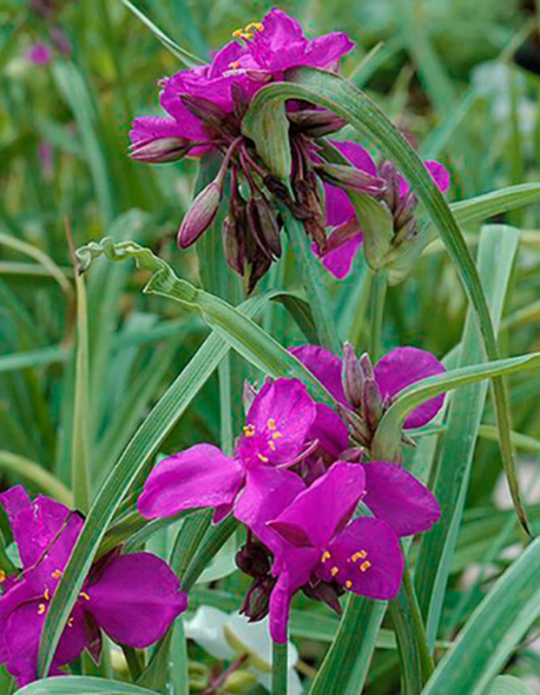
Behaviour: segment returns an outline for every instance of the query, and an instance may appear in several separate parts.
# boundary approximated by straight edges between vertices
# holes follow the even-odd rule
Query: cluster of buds
[[[358,359],[351,344],[345,343],[343,349],[343,382],[346,395],[351,405],[352,410],[343,406],[339,407],[340,413],[349,424],[352,437],[361,445],[369,449],[377,428],[384,413],[391,404],[391,400],[387,395],[384,399],[376,379],[374,369],[369,356],[366,352]]]
[[[392,215],[394,227],[394,236],[393,245],[398,246],[402,243],[411,239],[417,235],[417,221],[414,213],[418,203],[418,197],[412,190],[402,191],[402,179],[393,163],[389,161],[384,161],[379,168],[380,177],[386,182],[383,200]]]
[[[321,254],[327,248],[324,197],[320,181],[327,181],[337,186],[362,192],[380,199],[385,194],[385,180],[351,167],[326,163],[319,158],[317,139],[336,132],[343,127],[344,121],[330,111],[307,108],[287,112],[289,123],[289,144],[292,156],[292,172],[289,186],[273,176],[259,156],[252,140],[242,133],[242,123],[249,101],[240,85],[234,85],[232,91],[234,109],[230,114],[212,101],[198,96],[182,94],[180,98],[183,106],[203,124],[204,138],[200,141],[170,136],[156,137],[155,133],[132,143],[129,153],[133,158],[146,163],[160,163],[176,161],[186,156],[201,156],[212,150],[218,150],[224,158],[215,179],[198,194],[184,218],[178,233],[178,244],[182,249],[194,244],[216,219],[226,191],[229,200],[227,213],[222,226],[223,243],[228,264],[241,276],[247,276],[247,288],[250,293],[282,251],[281,239],[282,223],[278,208],[280,204],[286,206],[295,218],[303,223],[306,232]]]

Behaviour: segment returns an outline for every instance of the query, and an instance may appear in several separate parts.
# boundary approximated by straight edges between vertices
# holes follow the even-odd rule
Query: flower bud
[[[364,388],[362,396],[362,404],[361,408],[363,416],[372,432],[375,432],[382,416],[383,412],[383,405],[380,390],[375,380],[371,378],[364,380]]]
[[[256,622],[263,619],[268,614],[270,597],[273,588],[277,580],[272,577],[267,577],[262,579],[256,579],[253,583],[248,592],[239,613],[246,615],[251,622]]]
[[[323,581],[318,581],[315,583],[307,582],[302,588],[303,593],[310,598],[323,602],[327,605],[339,615],[341,615],[341,606],[338,598],[344,594],[344,590],[340,585]]]
[[[233,119],[223,109],[213,102],[205,98],[188,94],[182,94],[180,98],[186,109],[207,126],[219,132],[226,131],[232,134],[238,135],[238,128],[235,127]]]
[[[178,233],[178,245],[182,248],[186,248],[193,244],[206,230],[212,223],[216,217],[219,209],[222,195],[222,183],[219,176],[206,187],[203,189],[195,199],[183,220]]]
[[[333,185],[358,191],[374,197],[380,197],[385,193],[386,187],[386,183],[383,178],[374,176],[362,170],[352,166],[336,164],[325,163],[315,165],[315,170],[320,177],[325,181]]]
[[[288,112],[288,117],[292,124],[295,130],[299,130],[308,137],[323,137],[337,132],[343,128],[347,122],[331,111],[327,110],[316,110],[307,109],[293,112]]]
[[[236,552],[235,561],[239,569],[246,574],[256,579],[267,576],[270,572],[271,566],[269,554],[265,546],[261,543],[257,541],[252,540]]]
[[[349,401],[351,402],[355,409],[359,407],[362,402],[363,384],[363,376],[361,368],[355,353],[354,349],[350,343],[346,342],[343,347],[343,362],[344,368],[343,372],[344,389]]]
[[[255,195],[249,199],[247,210],[247,216],[250,233],[256,241],[262,252],[272,260],[281,256],[280,227],[277,222],[276,213],[266,198],[259,195]]]
[[[181,159],[188,154],[193,145],[189,141],[182,138],[170,137],[151,139],[132,143],[129,149],[129,153],[130,157],[138,161],[149,163],[163,163],[177,161]]]
[[[399,176],[395,165],[389,161],[384,161],[379,168],[379,174],[386,182],[385,202],[386,202],[390,210],[393,211],[397,208],[399,201]]]

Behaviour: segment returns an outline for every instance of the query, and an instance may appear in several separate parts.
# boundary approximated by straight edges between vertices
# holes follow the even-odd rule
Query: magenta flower
[[[273,640],[281,643],[286,641],[291,599],[295,592],[308,583],[314,587],[319,583],[337,584],[344,589],[373,599],[390,600],[395,596],[400,587],[404,563],[397,535],[385,521],[369,518],[351,519],[358,504],[366,495],[365,473],[362,466],[338,461],[310,487],[302,492],[274,519],[267,523],[266,543],[273,550],[276,559],[271,573],[278,577],[270,598],[270,629]]]
[[[168,517],[189,509],[204,507],[215,507],[214,522],[218,522],[230,512],[242,491],[239,504],[249,505],[251,497],[259,495],[259,483],[263,478],[267,487],[284,483],[295,486],[298,475],[284,469],[292,466],[309,453],[308,438],[317,416],[317,408],[303,384],[298,379],[278,379],[265,384],[252,403],[242,435],[237,442],[234,458],[226,455],[211,444],[200,444],[162,460],[150,474],[138,502],[138,510],[144,518]]]
[[[51,62],[52,58],[52,53],[50,48],[46,44],[40,43],[36,43],[29,48],[25,53],[25,57],[28,61],[33,63],[35,65],[40,65],[42,66],[47,65]]]
[[[353,260],[363,240],[363,235],[357,219],[354,207],[344,189],[324,182],[326,209],[326,224],[333,229],[327,241],[326,250],[320,256],[323,264],[337,279],[344,279],[350,272]],[[418,200],[408,184],[396,171],[391,163],[386,162],[378,168],[370,154],[358,144],[352,141],[333,141],[333,143],[355,168],[373,177],[380,177],[387,182],[387,188],[383,199],[393,214],[396,234],[410,226],[412,231],[415,222],[413,212]],[[436,161],[426,161],[425,165],[441,192],[446,193],[450,185],[450,175],[444,166]]]
[[[399,347],[384,355],[373,369],[373,378],[378,388],[382,404],[388,406],[394,397],[407,387],[428,377],[444,373],[445,368],[434,355],[421,349],[410,347]],[[313,345],[305,345],[290,349],[292,353],[318,378],[338,402],[350,409],[355,407],[345,392],[343,375],[344,367],[342,360],[325,348]],[[431,399],[411,412],[405,420],[405,428],[419,428],[430,422],[440,410],[444,402],[444,394]]]
[[[235,100],[234,90],[248,100],[259,89],[270,81],[282,80],[284,71],[295,66],[309,66],[332,69],[344,55],[352,50],[354,44],[345,34],[335,32],[310,41],[304,37],[301,24],[281,10],[274,8],[259,22],[254,22],[233,33],[234,39],[215,54],[211,63],[179,72],[164,81],[160,101],[168,117],[141,117],[135,119],[131,133],[132,155],[145,161],[171,161],[176,147],[187,147],[191,156],[200,156],[227,143],[227,134],[216,129],[223,114],[233,115]],[[199,99],[206,100],[206,109],[201,107]],[[150,160],[147,154],[154,151],[155,158]]]
[[[22,563],[22,573],[7,578],[3,583],[4,591],[0,597],[0,661],[21,686],[37,678],[37,658],[41,634],[50,603],[83,525],[82,516],[53,500],[41,495],[32,502],[22,486],[16,486],[0,495],[0,501],[7,513]],[[144,552],[121,556],[115,550],[94,564],[83,586],[54,656],[51,675],[61,675],[59,668],[77,658],[86,648],[95,660],[100,658],[103,631],[116,642],[136,648],[148,647],[162,637],[175,619],[187,606],[187,596],[181,591],[178,579],[165,562],[154,555]]]

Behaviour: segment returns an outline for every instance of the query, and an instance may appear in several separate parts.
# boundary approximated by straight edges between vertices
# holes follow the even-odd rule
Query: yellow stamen
[[[73,627],[74,621],[73,617],[70,617],[67,622],[68,627],[71,628]]]
[[[60,579],[62,576],[62,571],[58,569],[56,569],[52,574],[51,576],[56,579]]]
[[[257,32],[261,32],[265,29],[264,28],[263,24],[259,22],[252,22],[245,27],[244,30],[247,33],[253,33],[253,29]]]
[[[244,425],[243,430],[245,437],[251,437],[255,436],[256,432],[256,429],[254,425],[250,424],[249,424],[245,426]]]
[[[4,570],[0,570],[0,584],[4,582],[7,578],[7,575]]]
[[[46,604],[42,603],[40,603],[38,607],[38,615],[41,615],[45,613],[46,609]]]
[[[361,564],[360,567],[360,571],[364,572],[368,570],[372,565],[371,562],[370,562],[366,560],[366,561]]]
[[[242,30],[244,29],[238,29],[232,32],[232,37],[238,39],[243,38],[244,31]]]
[[[272,441],[270,441],[269,444],[271,450],[274,451],[276,450],[276,446],[274,442]]]
[[[326,551],[325,550],[322,556],[321,561],[323,563],[327,562],[327,560],[331,558],[331,556],[330,552]]]
[[[257,455],[258,459],[264,463],[268,463],[269,461],[269,459],[265,456],[259,453]]]
[[[80,592],[79,595],[82,598],[88,601],[90,601],[90,596],[85,592]]]
[[[330,572],[332,577],[334,577],[339,573],[339,569],[337,566],[333,566],[335,567],[332,567]]]
[[[276,428],[275,420],[272,418],[271,417],[268,421],[268,426],[270,430],[275,430]]]
[[[273,439],[277,439],[282,437],[284,435],[280,432],[278,431],[274,431],[276,432],[273,432],[272,437]]]
[[[250,40],[258,32],[263,32],[264,28],[263,24],[259,22],[252,22],[244,27],[236,30],[232,34],[233,38],[238,39]]]
[[[239,69],[240,65],[239,61],[234,61],[230,63],[229,63],[228,67],[233,70]]]
[[[353,584],[351,580],[347,580],[345,583],[345,587],[348,589],[350,589],[351,588]]]
[[[361,559],[363,559],[367,557],[367,552],[364,550],[360,550],[362,551],[355,552],[351,557],[352,562],[356,562]]]
[[[50,596],[48,588],[46,588],[44,592],[43,596],[46,601],[48,601],[50,600]]]

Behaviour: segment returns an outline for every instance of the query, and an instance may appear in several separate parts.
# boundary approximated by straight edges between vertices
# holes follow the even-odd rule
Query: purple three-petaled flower
[[[16,486],[0,495],[0,501],[7,514],[22,563],[22,572],[4,578],[0,606],[0,660],[21,686],[37,678],[37,659],[41,634],[51,601],[84,523],[82,517],[58,502],[44,496],[38,496],[32,501],[22,486]],[[144,552],[126,555],[113,551],[96,562],[85,581],[56,651],[51,670],[51,675],[62,675],[58,668],[78,657],[86,648],[95,659],[99,660],[102,644],[101,630],[116,642],[136,648],[148,647],[162,637],[175,619],[187,606],[187,595],[181,591],[178,579],[166,563],[154,555]]]
[[[277,379],[264,385],[252,403],[242,435],[237,442],[234,457],[227,456],[218,448],[209,444],[200,444],[161,460],[149,476],[138,502],[138,510],[145,518],[168,517],[189,509],[205,507],[216,508],[214,521],[218,522],[230,512],[234,505],[249,505],[253,495],[258,495],[259,482],[262,477],[269,490],[285,481],[294,487],[301,479],[288,469],[309,453],[309,440],[316,431],[322,430],[329,417],[332,424],[336,422],[329,413],[319,410],[302,383],[296,379]],[[321,426],[316,429],[319,411],[323,413],[321,417]]]
[[[308,488],[301,491],[277,516],[266,523],[267,530],[262,533],[265,543],[274,551],[275,561],[271,572],[278,577],[270,598],[270,631],[275,642],[286,642],[291,599],[299,588],[308,583],[315,585],[320,581],[335,582],[347,590],[374,599],[390,600],[396,595],[401,583],[404,563],[397,534],[388,523],[379,519],[362,517],[351,520],[358,504],[366,495],[366,478],[363,466],[339,461]]]
[[[327,249],[321,257],[322,264],[338,279],[343,279],[350,273],[353,260],[363,240],[363,235],[357,219],[355,209],[347,194],[343,189],[326,182],[324,184],[326,211],[326,225],[334,229],[327,240]],[[374,177],[381,176],[385,179],[395,178],[396,174],[395,169],[387,163],[378,169],[369,152],[354,141],[332,141],[334,145],[354,167]],[[404,220],[405,213],[410,214],[417,202],[406,180],[397,173],[397,191],[388,181],[388,204],[396,220]],[[426,161],[425,165],[441,192],[446,193],[450,185],[450,175],[446,168],[438,161]]]
[[[207,100],[224,112],[230,114],[234,109],[234,89],[240,90],[244,100],[249,99],[262,87],[270,81],[282,80],[284,71],[292,67],[305,66],[332,68],[347,53],[353,49],[354,44],[344,33],[336,32],[311,40],[306,39],[299,23],[281,10],[274,8],[259,22],[253,22],[233,33],[234,39],[217,52],[210,63],[179,72],[164,81],[160,101],[162,108],[168,113],[167,117],[139,117],[134,120],[131,134],[132,156],[145,162],[162,162],[177,159],[188,151],[191,156],[201,156],[216,147],[216,135],[208,131],[203,122],[186,101],[185,97]]]

